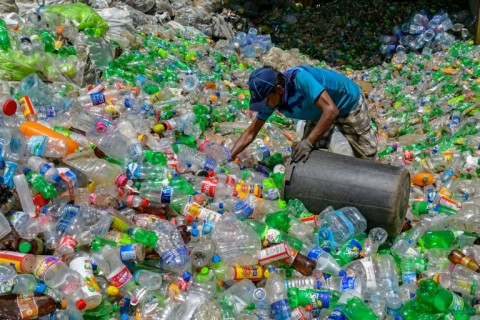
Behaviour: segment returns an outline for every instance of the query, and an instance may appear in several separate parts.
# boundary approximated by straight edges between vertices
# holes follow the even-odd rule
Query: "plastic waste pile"
[[[387,56],[392,54],[397,51],[404,51],[408,50],[415,51],[420,51],[425,54],[443,50],[451,46],[455,41],[455,34],[458,34],[464,40],[469,39],[469,31],[460,22],[454,25],[447,13],[438,13],[432,17],[424,12],[416,12],[409,21],[400,26],[398,25],[393,28],[394,35],[386,35],[381,37],[381,42],[383,43],[380,47],[380,51]],[[452,31],[454,34],[447,32]]]
[[[410,1],[397,5],[387,1],[334,1],[314,7],[291,6],[265,11],[263,15],[254,15],[247,12],[243,15],[250,17],[256,27],[264,33],[271,33],[272,39],[276,46],[285,49],[297,48],[302,52],[331,66],[359,69],[369,68],[381,64],[385,57],[379,50],[382,44],[380,37],[392,33],[392,27],[396,25],[402,25],[413,12],[428,8],[428,12],[431,16],[441,11],[449,13],[453,24],[461,23],[473,34],[474,24],[467,2],[446,1]],[[461,34],[455,34],[459,39]]]
[[[478,152],[478,74],[480,50],[468,42],[456,42],[447,50],[425,55],[398,51],[390,63],[361,72],[349,72],[351,77],[375,84],[369,95],[379,135],[381,161],[406,167],[412,174],[411,199],[403,234],[388,240],[386,230],[369,226],[360,211],[354,207],[330,208],[311,214],[299,200],[283,201],[280,197],[285,167],[293,142],[299,140],[292,121],[275,113],[251,145],[232,162],[229,150],[254,116],[248,109],[249,92],[245,84],[252,69],[274,60],[282,70],[295,62],[324,66],[294,50],[287,52],[272,47],[267,37],[252,31],[216,45],[190,28],[169,24],[143,27],[116,59],[107,60],[97,74],[97,80],[84,87],[45,82],[35,73],[24,76],[15,88],[2,81],[0,91],[0,319],[278,319],[475,319],[478,309],[479,238],[477,189],[480,162]],[[44,21],[49,28],[65,23],[61,20]],[[8,39],[16,39],[6,26]],[[255,54],[248,53],[247,46],[253,46]]]

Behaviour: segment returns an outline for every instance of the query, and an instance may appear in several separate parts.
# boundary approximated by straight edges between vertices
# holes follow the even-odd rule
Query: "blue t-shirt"
[[[294,72],[291,78],[292,83],[290,85],[286,84],[286,91],[278,108],[270,108],[266,106],[257,113],[257,118],[266,121],[277,109],[288,118],[304,120],[311,120],[316,121],[320,119],[322,112],[320,108],[315,104],[316,99],[326,90],[338,108],[340,117],[346,117],[357,105],[361,93],[357,84],[342,74],[331,70],[309,67],[296,67],[285,72],[285,74]],[[287,83],[289,78],[287,75]]]

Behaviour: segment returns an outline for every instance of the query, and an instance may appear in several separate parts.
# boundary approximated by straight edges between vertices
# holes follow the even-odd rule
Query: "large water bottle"
[[[322,219],[318,235],[319,240],[327,242],[334,247],[339,247],[345,243],[352,235],[363,233],[367,227],[367,222],[359,210],[353,207],[346,207],[341,209],[330,212],[324,215],[323,219]]]
[[[181,273],[188,270],[191,266],[191,262],[189,254],[181,235],[174,225],[168,221],[164,220],[160,220],[155,222],[151,225],[150,230],[154,231],[158,236],[158,240],[154,248],[161,257],[165,268],[174,272]]]
[[[217,162],[213,159],[204,154],[197,150],[188,147],[184,145],[180,145],[176,144],[173,147],[177,154],[178,160],[194,168],[199,169],[203,169],[208,171],[212,170],[213,172],[217,166]]]
[[[267,298],[270,303],[273,316],[273,319],[278,320],[285,320],[290,319],[291,313],[287,296],[286,286],[283,278],[275,271],[269,270],[270,276],[267,280],[265,287],[265,290],[267,294]]]

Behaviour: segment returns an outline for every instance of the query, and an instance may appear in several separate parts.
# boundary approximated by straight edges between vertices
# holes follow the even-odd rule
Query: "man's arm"
[[[254,140],[261,129],[265,123],[265,121],[257,118],[255,118],[248,128],[245,131],[240,137],[235,144],[231,151],[231,155],[232,159],[235,159],[238,155],[241,152]]]
[[[337,107],[327,92],[328,91],[323,91],[315,101],[315,105],[322,110],[322,114],[319,120],[314,128],[307,138],[307,139],[313,146],[317,141],[331,126],[333,124],[339,113],[339,111]]]

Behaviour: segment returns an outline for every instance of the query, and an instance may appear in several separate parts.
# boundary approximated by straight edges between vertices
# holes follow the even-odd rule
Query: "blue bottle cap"
[[[190,280],[192,276],[190,272],[186,271],[188,272],[185,272],[182,276],[183,280],[188,281]]]
[[[192,221],[192,228],[197,228],[198,224],[195,220],[193,223]]]
[[[43,283],[38,283],[34,291],[34,293],[40,294],[44,294],[47,288],[47,286]]]
[[[30,169],[26,167],[24,167],[22,171],[24,174],[28,172],[29,170],[30,172]]]
[[[123,320],[129,320],[130,318],[130,316],[128,314],[124,313],[121,317],[120,319]]]
[[[199,236],[199,230],[197,229],[193,229],[191,233],[191,235],[195,237]]]
[[[212,258],[212,262],[215,263],[219,263],[221,260],[219,256],[218,255],[214,255]]]
[[[58,182],[62,180],[61,176],[58,174],[54,174],[53,177],[52,177],[55,182]]]
[[[339,276],[344,277],[346,275],[346,271],[344,270],[340,270],[339,272]]]

